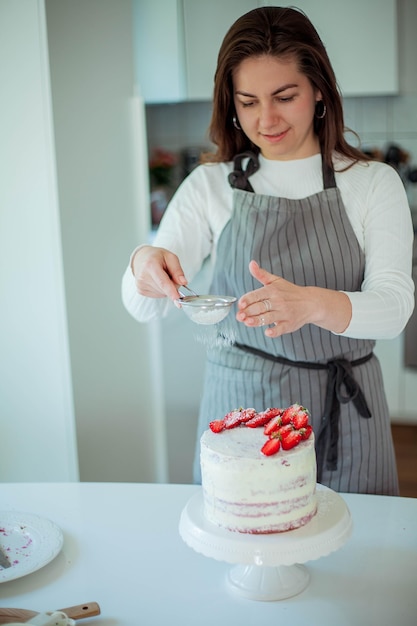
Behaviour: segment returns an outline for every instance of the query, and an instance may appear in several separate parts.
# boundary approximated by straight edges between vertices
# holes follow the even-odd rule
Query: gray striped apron
[[[285,407],[297,401],[309,409],[316,438],[319,482],[338,492],[398,495],[398,481],[388,408],[378,359],[372,353],[375,341],[343,337],[309,324],[294,332],[274,339],[265,337],[263,328],[249,328],[236,320],[233,312],[217,326],[217,340],[208,346],[204,390],[200,409],[193,479],[200,483],[199,439],[211,420],[220,418],[235,407],[253,407],[259,411],[272,406]],[[332,170],[323,165],[323,191],[301,200],[288,199],[255,194],[247,178],[259,167],[257,157],[252,155],[243,171],[242,164],[245,155],[238,155],[229,182],[234,188],[233,211],[219,238],[216,262],[210,292],[240,296],[261,286],[249,273],[248,264],[252,258],[263,268],[298,285],[312,285],[337,290],[360,291],[364,276],[365,258],[347,216]]]

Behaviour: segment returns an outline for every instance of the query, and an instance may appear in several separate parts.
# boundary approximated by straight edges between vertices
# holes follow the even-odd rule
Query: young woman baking
[[[220,418],[235,407],[254,407],[258,410],[298,402],[309,409],[315,434],[319,482],[337,491],[398,495],[398,483],[388,410],[379,362],[373,352],[376,339],[392,338],[402,332],[414,307],[414,289],[411,274],[413,230],[405,190],[395,169],[373,160],[346,142],[341,98],[326,50],[313,25],[301,11],[292,8],[264,7],[246,13],[233,24],[221,44],[215,78],[210,137],[217,149],[184,180],[168,207],[153,245],[142,245],[134,251],[123,279],[123,300],[128,311],[142,323],[165,313],[179,295],[177,287],[193,279],[208,256],[213,270],[210,292],[238,296],[237,310],[227,317],[233,340],[208,350],[206,375],[198,425],[194,480],[199,481],[199,438],[212,419]]]

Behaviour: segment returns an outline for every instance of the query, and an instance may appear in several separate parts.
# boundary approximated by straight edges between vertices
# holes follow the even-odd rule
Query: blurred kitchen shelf
[[[400,487],[400,495],[403,497],[417,497],[417,425],[401,424],[396,423],[391,425],[397,461]]]

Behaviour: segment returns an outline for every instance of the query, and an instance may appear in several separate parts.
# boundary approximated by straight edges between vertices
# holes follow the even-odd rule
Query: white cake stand
[[[282,533],[255,535],[229,531],[216,526],[205,519],[203,508],[203,494],[201,490],[192,496],[182,511],[179,526],[180,535],[187,545],[205,556],[236,565],[229,570],[227,578],[228,586],[235,592],[248,599],[264,601],[273,601],[285,599],[301,593],[308,585],[310,578],[308,570],[302,563],[323,557],[340,548],[349,539],[352,529],[352,519],[348,508],[342,497],[331,489],[318,484],[317,489],[318,508],[317,513],[308,524],[298,529]]]

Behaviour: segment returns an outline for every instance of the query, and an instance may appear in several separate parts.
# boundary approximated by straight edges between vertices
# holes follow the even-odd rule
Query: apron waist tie
[[[362,418],[371,418],[372,416],[367,404],[362,390],[354,377],[352,368],[363,364],[372,358],[373,352],[351,362],[345,359],[335,359],[325,363],[321,363],[298,361],[293,361],[284,357],[276,356],[255,348],[234,342],[235,347],[260,357],[282,364],[305,369],[329,370],[327,383],[325,405],[316,442],[317,468],[317,481],[321,483],[324,464],[326,460],[326,470],[337,470],[338,454],[337,450],[339,433],[340,405],[352,401]],[[324,457],[327,446],[327,458]]]

